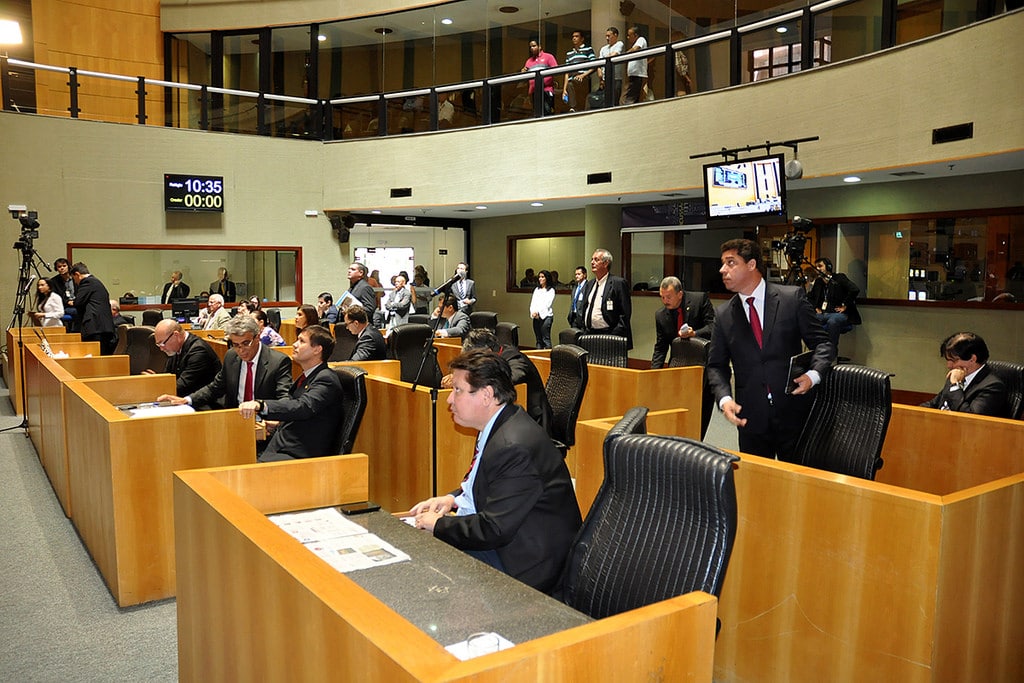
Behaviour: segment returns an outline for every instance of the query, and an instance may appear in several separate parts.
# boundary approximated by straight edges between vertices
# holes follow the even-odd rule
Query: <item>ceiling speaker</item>
[[[784,171],[787,179],[794,180],[802,178],[803,172],[803,168],[802,163],[797,159],[795,158],[786,163]]]

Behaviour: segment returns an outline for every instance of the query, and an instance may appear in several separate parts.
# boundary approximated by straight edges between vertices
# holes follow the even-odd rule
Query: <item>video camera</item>
[[[776,240],[772,242],[772,246],[773,250],[784,251],[788,259],[794,263],[800,263],[804,258],[804,254],[808,238],[807,233],[813,225],[812,219],[795,216],[793,222],[793,231],[788,233],[780,240]]]
[[[29,211],[25,205],[9,205],[8,208],[12,218],[19,221],[21,225],[21,234],[18,239],[11,248],[28,253],[33,252],[33,240],[39,237],[39,232],[38,211]]]

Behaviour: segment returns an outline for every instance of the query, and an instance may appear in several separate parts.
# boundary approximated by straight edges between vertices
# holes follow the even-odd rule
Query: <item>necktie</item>
[[[470,475],[477,460],[479,452],[479,443],[475,444],[474,452],[469,467],[466,472],[463,478],[463,482],[467,481]]]
[[[763,347],[762,329],[761,322],[754,304],[754,297],[748,297],[746,300],[749,306],[750,312],[750,323],[756,341],[759,347]]]
[[[244,401],[253,401],[254,373],[254,361],[247,361],[246,366],[247,364],[245,383],[243,398]]]
[[[295,389],[298,390],[302,388],[305,382],[306,378],[305,372],[296,380]]]
[[[578,303],[581,293],[582,284],[578,284],[574,292],[571,304],[571,312],[576,313],[578,309]]]
[[[592,329],[594,307],[596,302],[597,296],[598,284],[596,280],[595,282],[587,308],[586,325],[588,329]]]
[[[682,306],[681,304],[677,311],[677,330],[681,328],[685,322],[685,318]]]

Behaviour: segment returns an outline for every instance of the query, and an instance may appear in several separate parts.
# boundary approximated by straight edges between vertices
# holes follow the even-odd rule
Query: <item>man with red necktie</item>
[[[769,284],[762,275],[763,259],[760,246],[753,240],[735,239],[723,243],[720,269],[725,287],[737,295],[718,308],[713,327],[707,373],[708,382],[725,417],[738,428],[740,451],[786,461],[790,459],[812,403],[811,389],[828,373],[835,358],[835,349],[802,288]],[[790,358],[802,352],[803,343],[813,352],[810,370],[796,378],[788,394]],[[736,387],[734,397],[730,382],[734,373]]]
[[[664,308],[655,313],[656,337],[652,358],[652,369],[658,369],[663,367],[672,342],[676,337],[687,338],[695,336],[710,340],[716,313],[706,292],[684,291],[680,280],[672,275],[663,279],[660,284],[660,295]]]

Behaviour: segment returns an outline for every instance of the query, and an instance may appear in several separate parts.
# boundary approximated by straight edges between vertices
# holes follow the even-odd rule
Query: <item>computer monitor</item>
[[[171,301],[172,310],[171,317],[180,323],[187,322],[199,315],[199,302],[195,299],[177,299]]]

